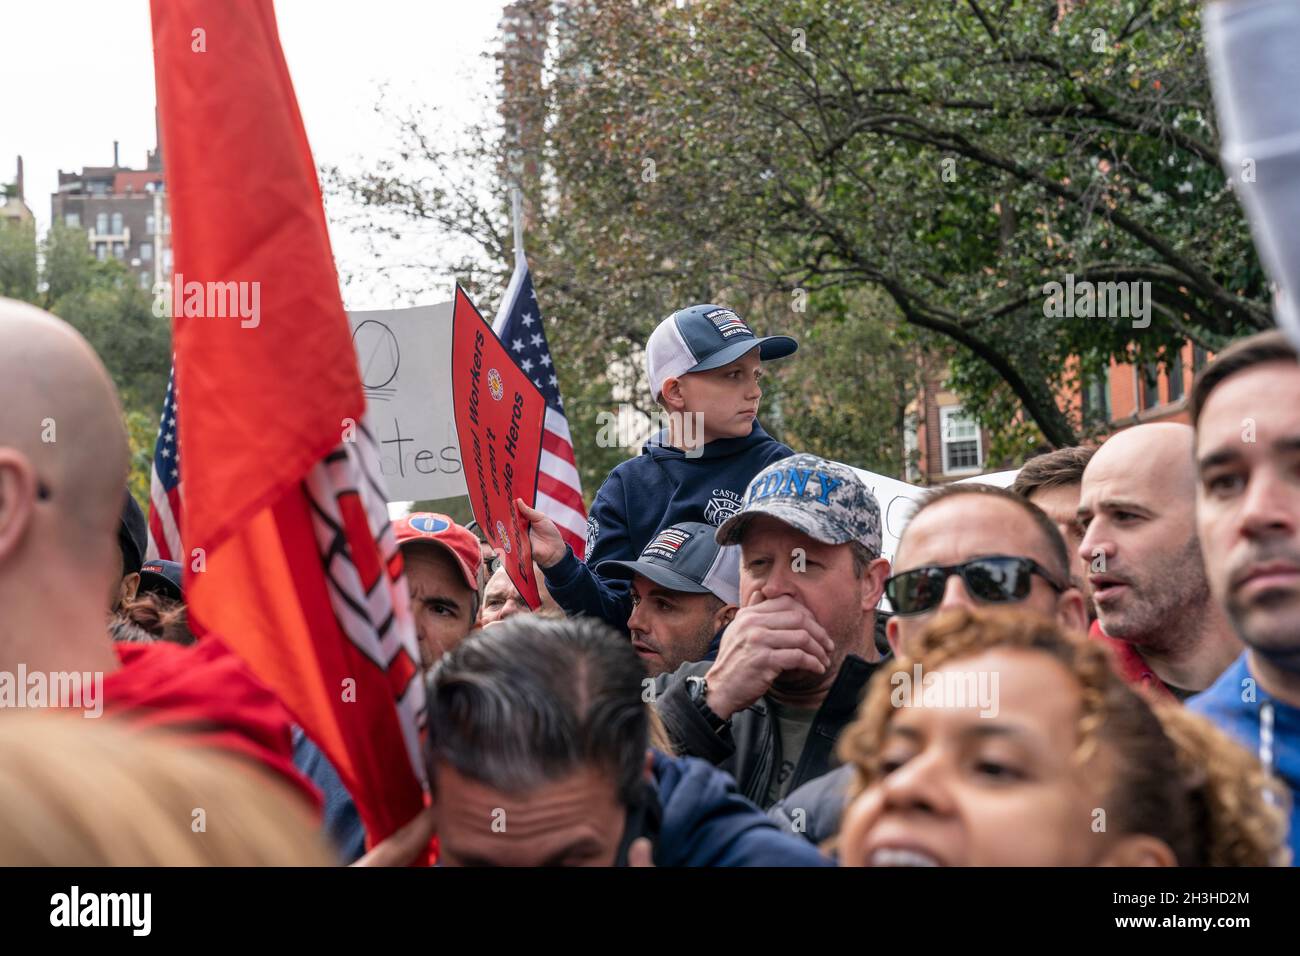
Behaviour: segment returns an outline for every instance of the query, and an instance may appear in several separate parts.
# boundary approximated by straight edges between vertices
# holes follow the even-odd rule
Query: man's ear
[[[32,519],[37,495],[35,472],[27,458],[14,448],[0,448],[0,559],[11,553],[22,539]]]
[[[883,558],[877,558],[869,563],[863,574],[862,609],[866,611],[871,611],[877,607],[883,595],[885,580],[889,577],[891,568],[889,560]]]
[[[1178,866],[1175,854],[1165,842],[1155,837],[1144,834],[1133,834],[1119,837],[1098,862],[1097,866],[1136,867],[1174,867]]]
[[[731,604],[725,604],[718,609],[714,616],[712,624],[714,633],[715,633],[729,625],[734,618],[738,610],[738,606]]]
[[[899,622],[895,616],[890,616],[886,622],[886,633],[889,644],[895,658],[901,656],[899,630]]]
[[[1086,634],[1089,630],[1086,601],[1079,589],[1070,586],[1058,596],[1056,614],[1058,624],[1064,629],[1074,632]]]

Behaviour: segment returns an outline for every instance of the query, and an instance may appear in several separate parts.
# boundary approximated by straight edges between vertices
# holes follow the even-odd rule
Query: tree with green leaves
[[[1122,0],[1054,3],[970,0],[918,4],[873,0],[708,0],[682,5],[609,0],[561,4],[545,90],[547,126],[528,247],[542,303],[556,320],[548,331],[568,405],[603,407],[628,395],[648,406],[639,378],[640,348],[657,320],[689,302],[724,300],[763,331],[791,332],[806,343],[799,355],[774,367],[778,433],[788,442],[826,449],[842,459],[899,475],[902,411],[915,392],[918,355],[938,356],[968,408],[994,433],[994,458],[1015,458],[1037,444],[1075,445],[1089,428],[1065,397],[1114,361],[1167,364],[1186,340],[1210,349],[1271,324],[1266,283],[1233,190],[1250,188],[1252,170],[1222,171],[1195,0]],[[397,164],[334,183],[377,210],[474,241],[476,277],[492,290],[509,261],[503,182],[494,182],[509,150],[500,129],[476,130],[466,146],[451,150],[418,118],[405,120],[409,155],[435,170],[417,179]],[[1150,292],[1149,325],[1132,316],[1086,318],[1053,313],[1048,289],[1066,281],[1139,283]],[[619,457],[575,434],[585,481]]]
[[[115,260],[99,261],[88,250],[84,233],[56,224],[40,244],[41,270],[37,271],[37,239],[33,228],[0,227],[0,294],[28,301],[64,319],[86,338],[107,367],[122,399],[131,449],[130,489],[144,509],[148,508],[150,472],[158,418],[170,369],[170,328],[168,319],[154,316],[151,296],[139,288],[123,265]]]

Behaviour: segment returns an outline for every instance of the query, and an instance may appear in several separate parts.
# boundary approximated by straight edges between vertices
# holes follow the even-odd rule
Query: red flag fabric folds
[[[424,774],[417,733],[424,692],[401,562],[388,521],[373,441],[363,425],[365,402],[337,280],[315,168],[280,45],[271,0],[152,0],[157,95],[174,255],[172,300],[179,438],[184,454],[186,594],[194,627],[220,636],[276,693],[334,764],[357,805],[372,843],[390,834],[423,807]]]

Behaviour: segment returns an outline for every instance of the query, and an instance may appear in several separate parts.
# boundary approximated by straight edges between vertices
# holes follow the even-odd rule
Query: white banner
[[[451,349],[452,302],[406,309],[348,313],[371,425],[380,451],[380,464],[390,502],[457,497],[467,493],[456,433],[452,396]]]
[[[917,486],[848,465],[853,469],[876,498],[881,510],[882,528],[882,556],[890,560],[892,564],[899,539],[918,502],[932,487]],[[1009,487],[1013,482],[1019,470],[1012,470],[974,476],[961,481],[984,483],[1001,487]]]

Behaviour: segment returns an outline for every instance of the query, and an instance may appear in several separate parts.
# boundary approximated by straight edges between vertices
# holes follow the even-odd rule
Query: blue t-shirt
[[[1187,702],[1188,708],[1206,717],[1261,758],[1261,762],[1285,784],[1291,795],[1288,842],[1291,850],[1293,866],[1300,864],[1300,709],[1281,702],[1266,693],[1250,671],[1246,652],[1207,689]],[[1261,744],[1261,718],[1266,711],[1272,714],[1272,754]]]

